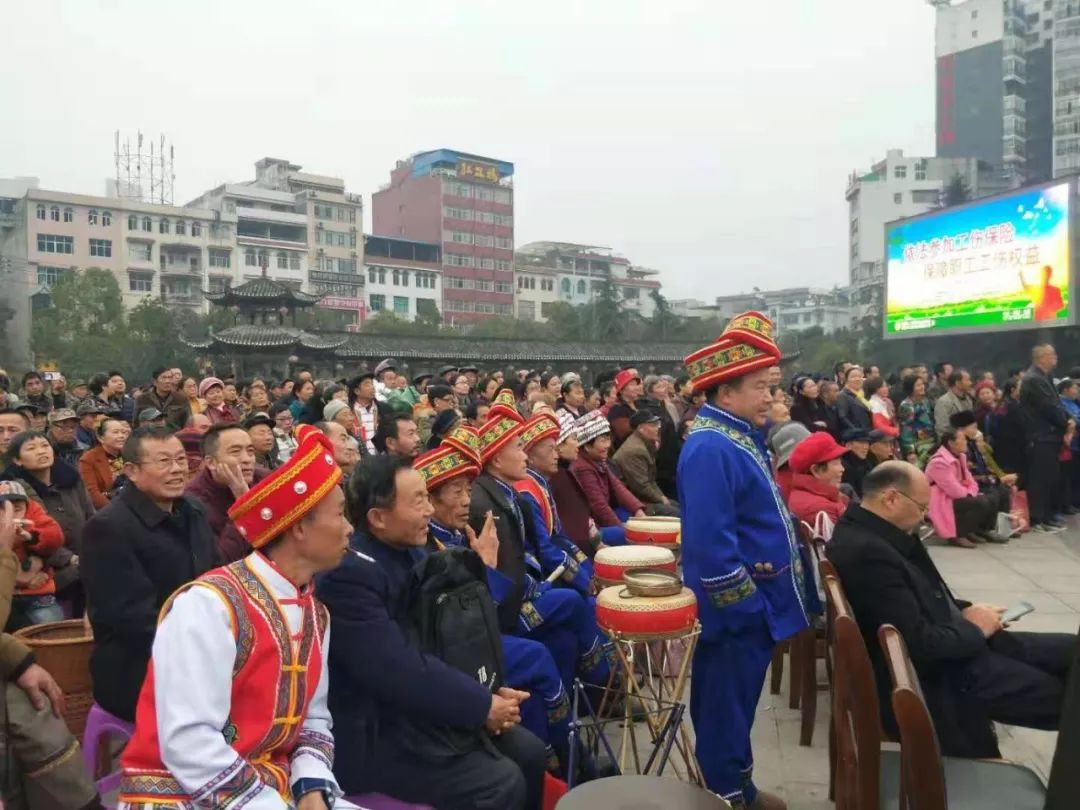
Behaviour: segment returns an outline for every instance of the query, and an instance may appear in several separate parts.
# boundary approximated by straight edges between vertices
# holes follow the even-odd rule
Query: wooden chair
[[[919,681],[902,637],[893,625],[882,625],[878,632],[879,642],[885,656],[893,686],[892,703],[901,735],[900,807],[911,810],[1041,810],[1046,800],[1046,788],[1036,773],[1025,766],[1009,762],[942,757],[934,726],[924,699]]]
[[[872,665],[860,630],[832,566],[824,561],[822,575],[831,621],[830,651],[833,661],[832,718],[830,739],[833,793],[837,810],[879,810],[898,807],[899,791],[899,757],[896,752],[881,750],[882,734],[878,701]]]
[[[801,710],[800,745],[811,746],[816,719],[818,690],[828,689],[828,684],[819,685],[817,678],[817,660],[826,658],[826,635],[823,629],[817,628],[812,625],[789,641],[789,707]],[[815,561],[821,558],[821,549],[812,541],[807,525],[800,522],[798,534],[800,543],[807,552],[810,560]],[[806,572],[807,576],[813,577],[813,570]]]

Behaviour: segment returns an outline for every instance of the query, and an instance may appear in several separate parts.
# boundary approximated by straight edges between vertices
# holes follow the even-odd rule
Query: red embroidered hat
[[[421,455],[414,460],[413,466],[421,475],[429,492],[457,477],[466,476],[471,480],[481,472],[478,459],[464,453],[456,446],[447,444],[445,438],[438,448]]]
[[[637,373],[631,369],[626,369],[617,373],[614,380],[615,389],[617,393],[621,392],[630,381],[637,380],[640,382],[641,379]]]
[[[480,464],[485,465],[513,440],[520,436],[525,426],[523,419],[516,409],[513,394],[509,389],[498,392],[489,412],[488,421],[479,429]]]
[[[296,523],[314,508],[342,479],[342,471],[335,462],[333,447],[329,439],[313,427],[305,425],[297,429],[298,447],[291,458],[239,498],[228,511],[228,515],[241,534],[253,548],[260,548]]]
[[[559,420],[550,413],[543,412],[534,415],[526,422],[521,435],[524,443],[524,447],[526,451],[545,438],[553,438],[558,440],[561,432]]]
[[[763,314],[755,312],[749,312],[733,317],[717,341],[685,357],[684,362],[695,391],[702,391],[720,383],[743,376],[753,371],[774,366],[780,361],[781,353],[773,338],[773,325]]]
[[[460,422],[441,439],[440,446],[449,446],[457,449],[468,459],[473,461],[476,465],[480,466],[480,437],[476,428]]]

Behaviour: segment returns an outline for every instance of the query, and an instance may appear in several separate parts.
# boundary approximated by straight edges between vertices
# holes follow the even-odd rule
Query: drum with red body
[[[606,587],[623,583],[623,574],[628,571],[647,569],[665,570],[674,573],[676,569],[676,560],[671,550],[665,547],[656,547],[644,545],[608,546],[598,550],[593,561],[595,577],[601,586]]]
[[[655,517],[646,517],[642,518],[631,518],[624,525],[625,537],[628,544],[645,545],[653,545],[671,548],[675,548],[679,542],[681,530],[681,521],[677,518]]]
[[[683,636],[693,628],[697,618],[696,598],[690,589],[683,587],[679,593],[669,596],[634,596],[625,585],[603,588],[597,598],[596,613],[598,624],[610,633],[616,633],[627,639],[647,641]]]

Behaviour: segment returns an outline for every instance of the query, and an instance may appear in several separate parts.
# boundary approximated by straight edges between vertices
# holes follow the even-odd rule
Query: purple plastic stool
[[[378,793],[368,793],[359,795],[345,796],[345,799],[367,810],[435,810],[427,805],[407,803]]]
[[[134,725],[124,721],[110,714],[94,703],[88,712],[82,745],[85,765],[92,778],[96,778],[99,743],[110,735],[114,735],[129,741],[134,731]],[[121,772],[117,770],[104,776],[96,781],[97,790],[102,797],[118,789],[121,781]]]

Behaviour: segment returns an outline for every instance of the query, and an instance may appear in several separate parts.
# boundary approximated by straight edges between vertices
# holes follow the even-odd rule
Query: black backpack
[[[497,612],[487,584],[485,565],[475,551],[460,547],[451,547],[425,556],[414,568],[410,591],[410,611],[418,645],[421,649],[482,683],[492,692],[505,685],[505,670]]]

